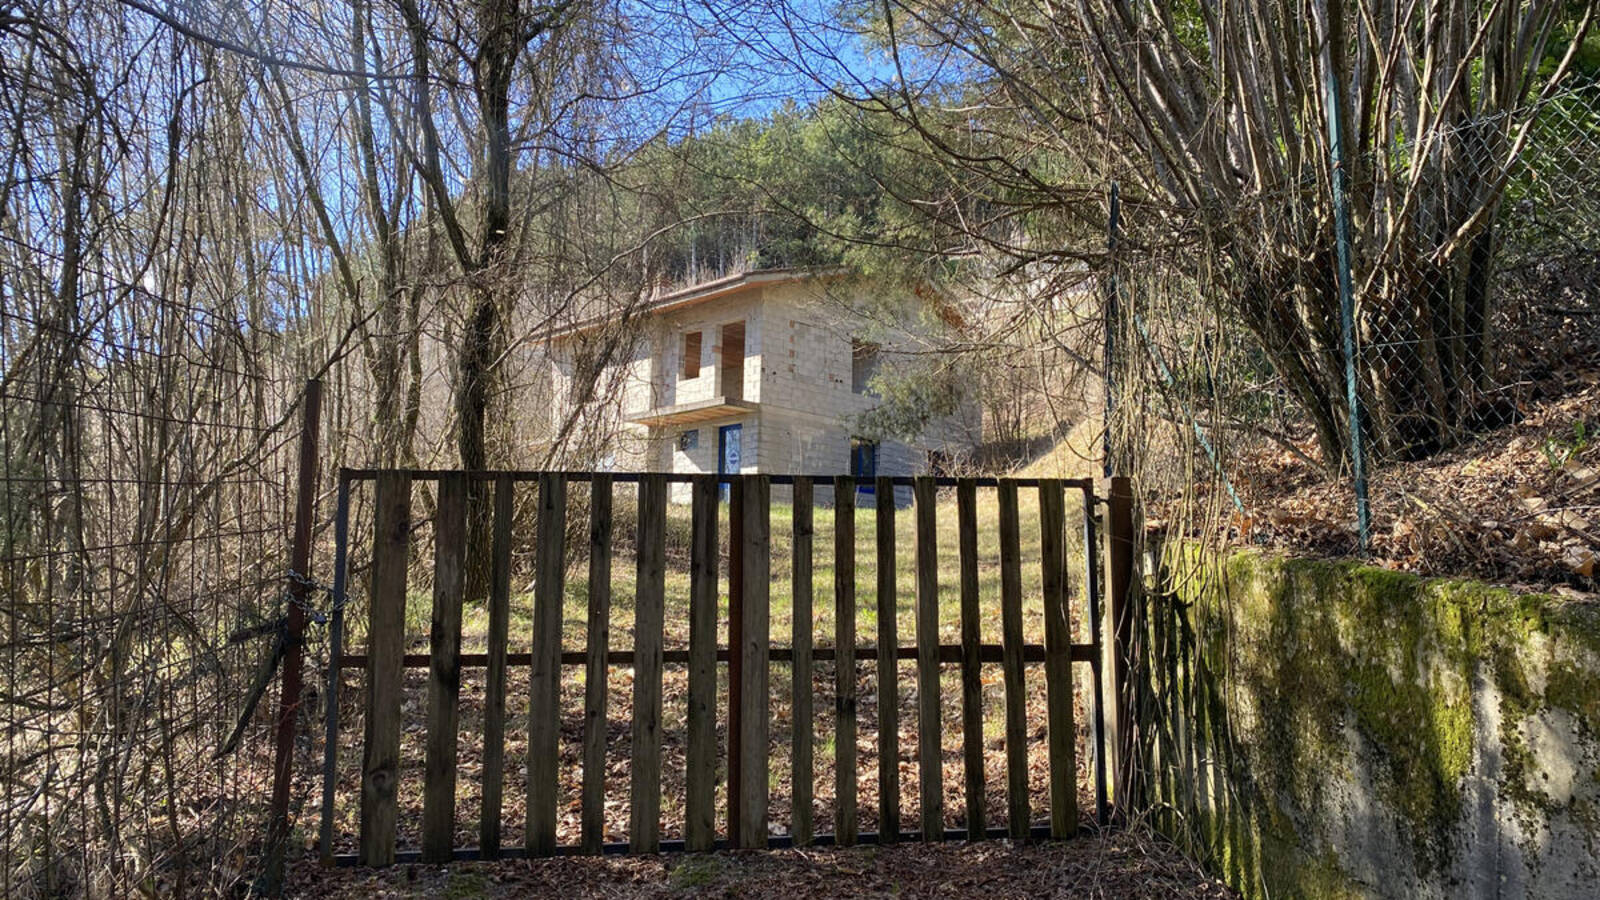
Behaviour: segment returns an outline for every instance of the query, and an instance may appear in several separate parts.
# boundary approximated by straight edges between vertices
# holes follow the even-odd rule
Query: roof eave
[[[652,316],[665,314],[754,289],[794,283],[814,278],[837,278],[847,273],[843,267],[817,268],[791,267],[758,270],[731,275],[668,292],[650,300],[634,315]],[[616,314],[595,317],[566,326],[551,328],[532,337],[533,341],[548,343],[594,331],[617,319]]]

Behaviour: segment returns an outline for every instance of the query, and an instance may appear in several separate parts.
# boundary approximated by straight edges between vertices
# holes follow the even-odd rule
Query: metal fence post
[[[1092,744],[1094,748],[1093,771],[1096,807],[1096,823],[1102,827],[1110,825],[1110,809],[1108,796],[1105,686],[1104,639],[1100,543],[1096,521],[1099,514],[1093,483],[1091,479],[1083,489],[1084,505],[1084,530],[1085,588],[1091,645],[1097,650],[1091,664],[1092,674]]]
[[[1349,446],[1354,484],[1360,553],[1366,555],[1370,546],[1370,511],[1363,444],[1362,421],[1357,372],[1351,246],[1352,242],[1348,192],[1348,173],[1344,163],[1342,117],[1342,89],[1333,67],[1332,47],[1334,31],[1339,25],[1332,20],[1326,0],[1314,4],[1323,24],[1321,57],[1326,93],[1326,117],[1332,178],[1331,186],[1334,217],[1338,289],[1340,294],[1341,327],[1348,410]]]
[[[326,678],[323,775],[319,837],[321,865],[332,866],[335,862],[333,847],[334,811],[339,732],[339,692],[341,688],[340,668],[343,654],[343,621],[346,586],[351,482],[347,470],[340,470],[338,481],[335,526],[335,551],[332,604],[328,628],[328,668]]]
[[[293,772],[293,750],[303,683],[303,641],[310,590],[311,545],[316,491],[318,441],[323,384],[318,380],[309,380],[305,386],[299,458],[296,515],[292,548],[284,659],[277,726],[266,862],[262,887],[271,895],[280,894],[283,885],[284,861],[289,826],[288,811]]]
[[[1103,475],[1107,478],[1113,477],[1113,447],[1112,422],[1115,409],[1115,369],[1116,333],[1119,321],[1119,287],[1116,264],[1116,252],[1118,247],[1120,222],[1120,194],[1117,182],[1112,182],[1110,187],[1108,233],[1107,237],[1108,269],[1104,305],[1104,365],[1103,461]]]

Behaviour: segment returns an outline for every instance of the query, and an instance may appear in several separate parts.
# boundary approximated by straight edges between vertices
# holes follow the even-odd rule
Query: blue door
[[[862,494],[874,494],[875,484],[872,479],[876,477],[878,442],[861,439],[852,439],[850,456],[851,462],[850,474],[857,478],[858,492]]]
[[[733,424],[719,427],[718,475],[738,474],[741,470],[742,424]],[[730,495],[726,484],[721,487],[721,496],[725,501]]]

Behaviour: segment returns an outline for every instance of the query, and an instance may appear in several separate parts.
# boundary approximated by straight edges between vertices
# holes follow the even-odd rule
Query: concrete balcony
[[[627,422],[652,427],[662,427],[684,425],[743,416],[758,410],[758,403],[724,397],[713,397],[707,399],[685,403],[642,410],[628,411],[625,415]]]

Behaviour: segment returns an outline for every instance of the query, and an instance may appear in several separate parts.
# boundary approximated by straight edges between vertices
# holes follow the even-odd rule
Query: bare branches
[[[365,72],[359,69],[347,69],[291,58],[218,35],[188,24],[176,16],[141,0],[114,0],[119,4],[149,16],[177,33],[208,46],[273,67],[349,79],[402,79],[408,77],[401,73]]]

